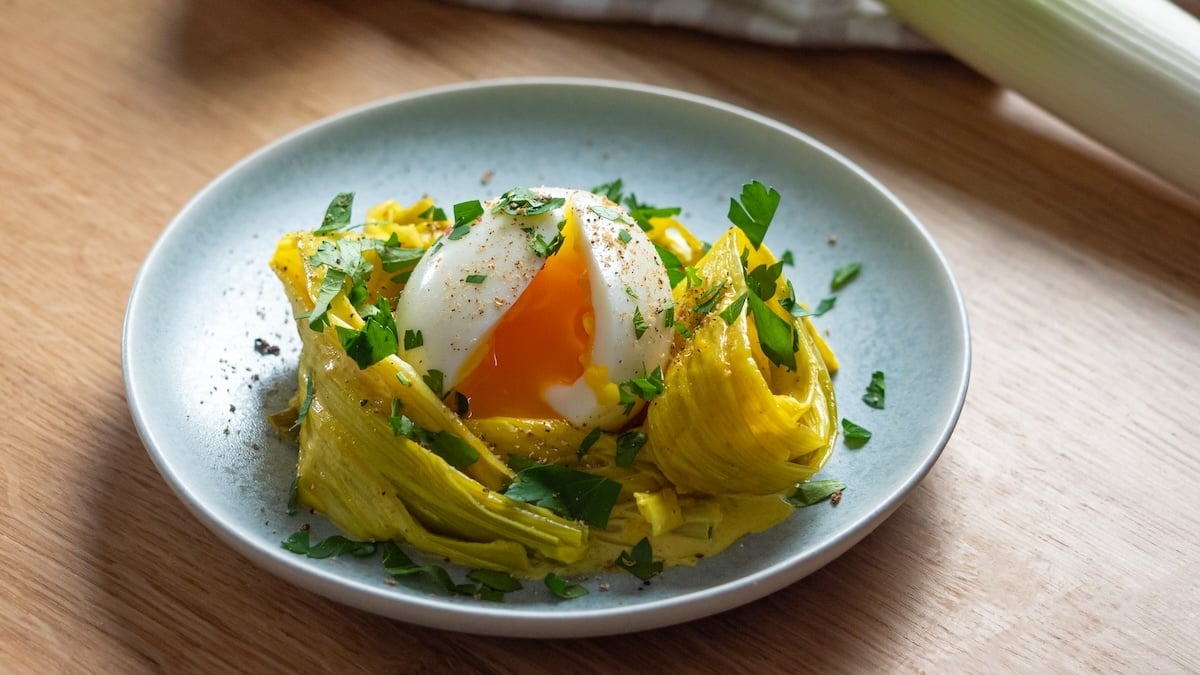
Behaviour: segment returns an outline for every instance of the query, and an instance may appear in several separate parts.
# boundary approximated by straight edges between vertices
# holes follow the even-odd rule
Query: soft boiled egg
[[[603,197],[582,190],[544,187],[513,191],[483,204],[484,212],[461,238],[444,237],[435,244],[415,268],[394,312],[401,333],[412,331],[400,355],[422,373],[440,373],[444,391],[456,390],[468,398],[470,417],[513,417],[566,420],[578,426],[617,428],[638,410],[619,403],[619,383],[644,376],[666,363],[673,334],[668,315],[674,311],[667,273],[651,241],[622,208]],[[547,247],[560,243],[556,252],[547,254]]]

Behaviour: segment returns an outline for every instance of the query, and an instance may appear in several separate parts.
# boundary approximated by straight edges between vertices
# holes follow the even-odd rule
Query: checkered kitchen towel
[[[785,46],[835,47],[866,47],[927,50],[936,48],[927,40],[894,18],[876,0],[452,0],[460,4],[485,9],[585,20],[639,23],[690,28],[762,43]]]
[[[460,4],[485,9],[585,20],[642,23],[653,25],[684,27],[762,43],[786,46],[906,49],[911,50],[936,50],[934,44],[896,19],[877,0],[450,0]],[[1200,0],[1171,0],[1185,10],[1200,18]]]

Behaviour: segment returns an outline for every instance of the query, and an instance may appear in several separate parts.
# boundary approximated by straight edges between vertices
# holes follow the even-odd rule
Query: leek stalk
[[[881,0],[892,12],[964,62],[999,83],[1017,91],[1080,130],[1191,194],[1200,197],[1200,21],[1167,0]]]

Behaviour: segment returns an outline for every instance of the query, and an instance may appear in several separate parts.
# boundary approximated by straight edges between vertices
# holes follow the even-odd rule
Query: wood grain
[[[0,180],[5,240],[0,288],[8,320],[0,324],[0,403],[6,411],[0,486],[0,670],[15,672],[542,672],[688,669],[695,672],[1030,671],[1194,672],[1200,669],[1200,412],[1200,205],[945,57],[870,52],[782,51],[680,31],[554,23],[423,2],[235,0],[101,3],[0,0]],[[504,640],[433,631],[362,613],[295,588],[250,565],[197,524],[158,475],[135,433],[124,398],[119,337],[126,300],[137,268],[167,221],[204,184],[239,158],[282,133],[355,104],[432,85],[514,75],[579,75],[651,82],[728,100],[802,129],[839,149],[887,184],[923,219],[948,256],[969,304],[975,353],[971,391],[960,425],[943,458],[905,506],[867,539],[831,565],[777,594],[721,615],[643,634],[589,640]]]

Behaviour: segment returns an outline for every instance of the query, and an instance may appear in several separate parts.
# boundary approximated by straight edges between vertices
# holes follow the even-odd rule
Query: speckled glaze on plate
[[[880,184],[842,156],[790,127],[720,101],[642,85],[594,80],[540,79],[479,82],[421,92],[347,111],[281,138],[238,163],[195,196],[167,227],[144,263],[132,290],[124,327],[123,362],[130,409],[145,445],[165,479],[202,523],[262,568],[329,598],[404,621],[456,631],[526,637],[558,637],[615,634],[674,624],[736,607],[793,583],[836,558],[880,524],[929,471],[952,432],[966,395],[971,354],[962,296],[940,252],[915,217]],[[682,220],[710,241],[727,227],[728,200],[751,178],[777,187],[784,198],[766,242],[777,252],[792,250],[797,264],[788,271],[800,297],[815,302],[828,294],[831,270],[854,260],[863,264],[861,276],[838,293],[837,308],[819,320],[844,364],[835,379],[841,414],[871,429],[876,435],[862,450],[839,447],[821,476],[842,478],[849,486],[839,506],[821,505],[798,511],[776,529],[746,537],[724,553],[690,568],[673,568],[646,586],[620,570],[584,581],[591,594],[573,601],[557,601],[535,580],[500,604],[442,595],[419,581],[386,586],[378,559],[309,559],[284,551],[278,543],[303,523],[312,523],[315,537],[333,532],[319,516],[286,513],[286,496],[294,471],[295,443],[279,439],[264,417],[284,407],[293,390],[299,343],[284,294],[267,265],[279,235],[316,226],[330,198],[339,191],[357,191],[356,219],[372,204],[392,197],[404,203],[428,193],[442,204],[493,196],[513,186],[540,184],[588,187],[619,177],[645,202],[683,206]],[[887,410],[869,410],[860,399],[874,369],[887,372]],[[281,348],[278,356],[255,351],[256,338]]]

